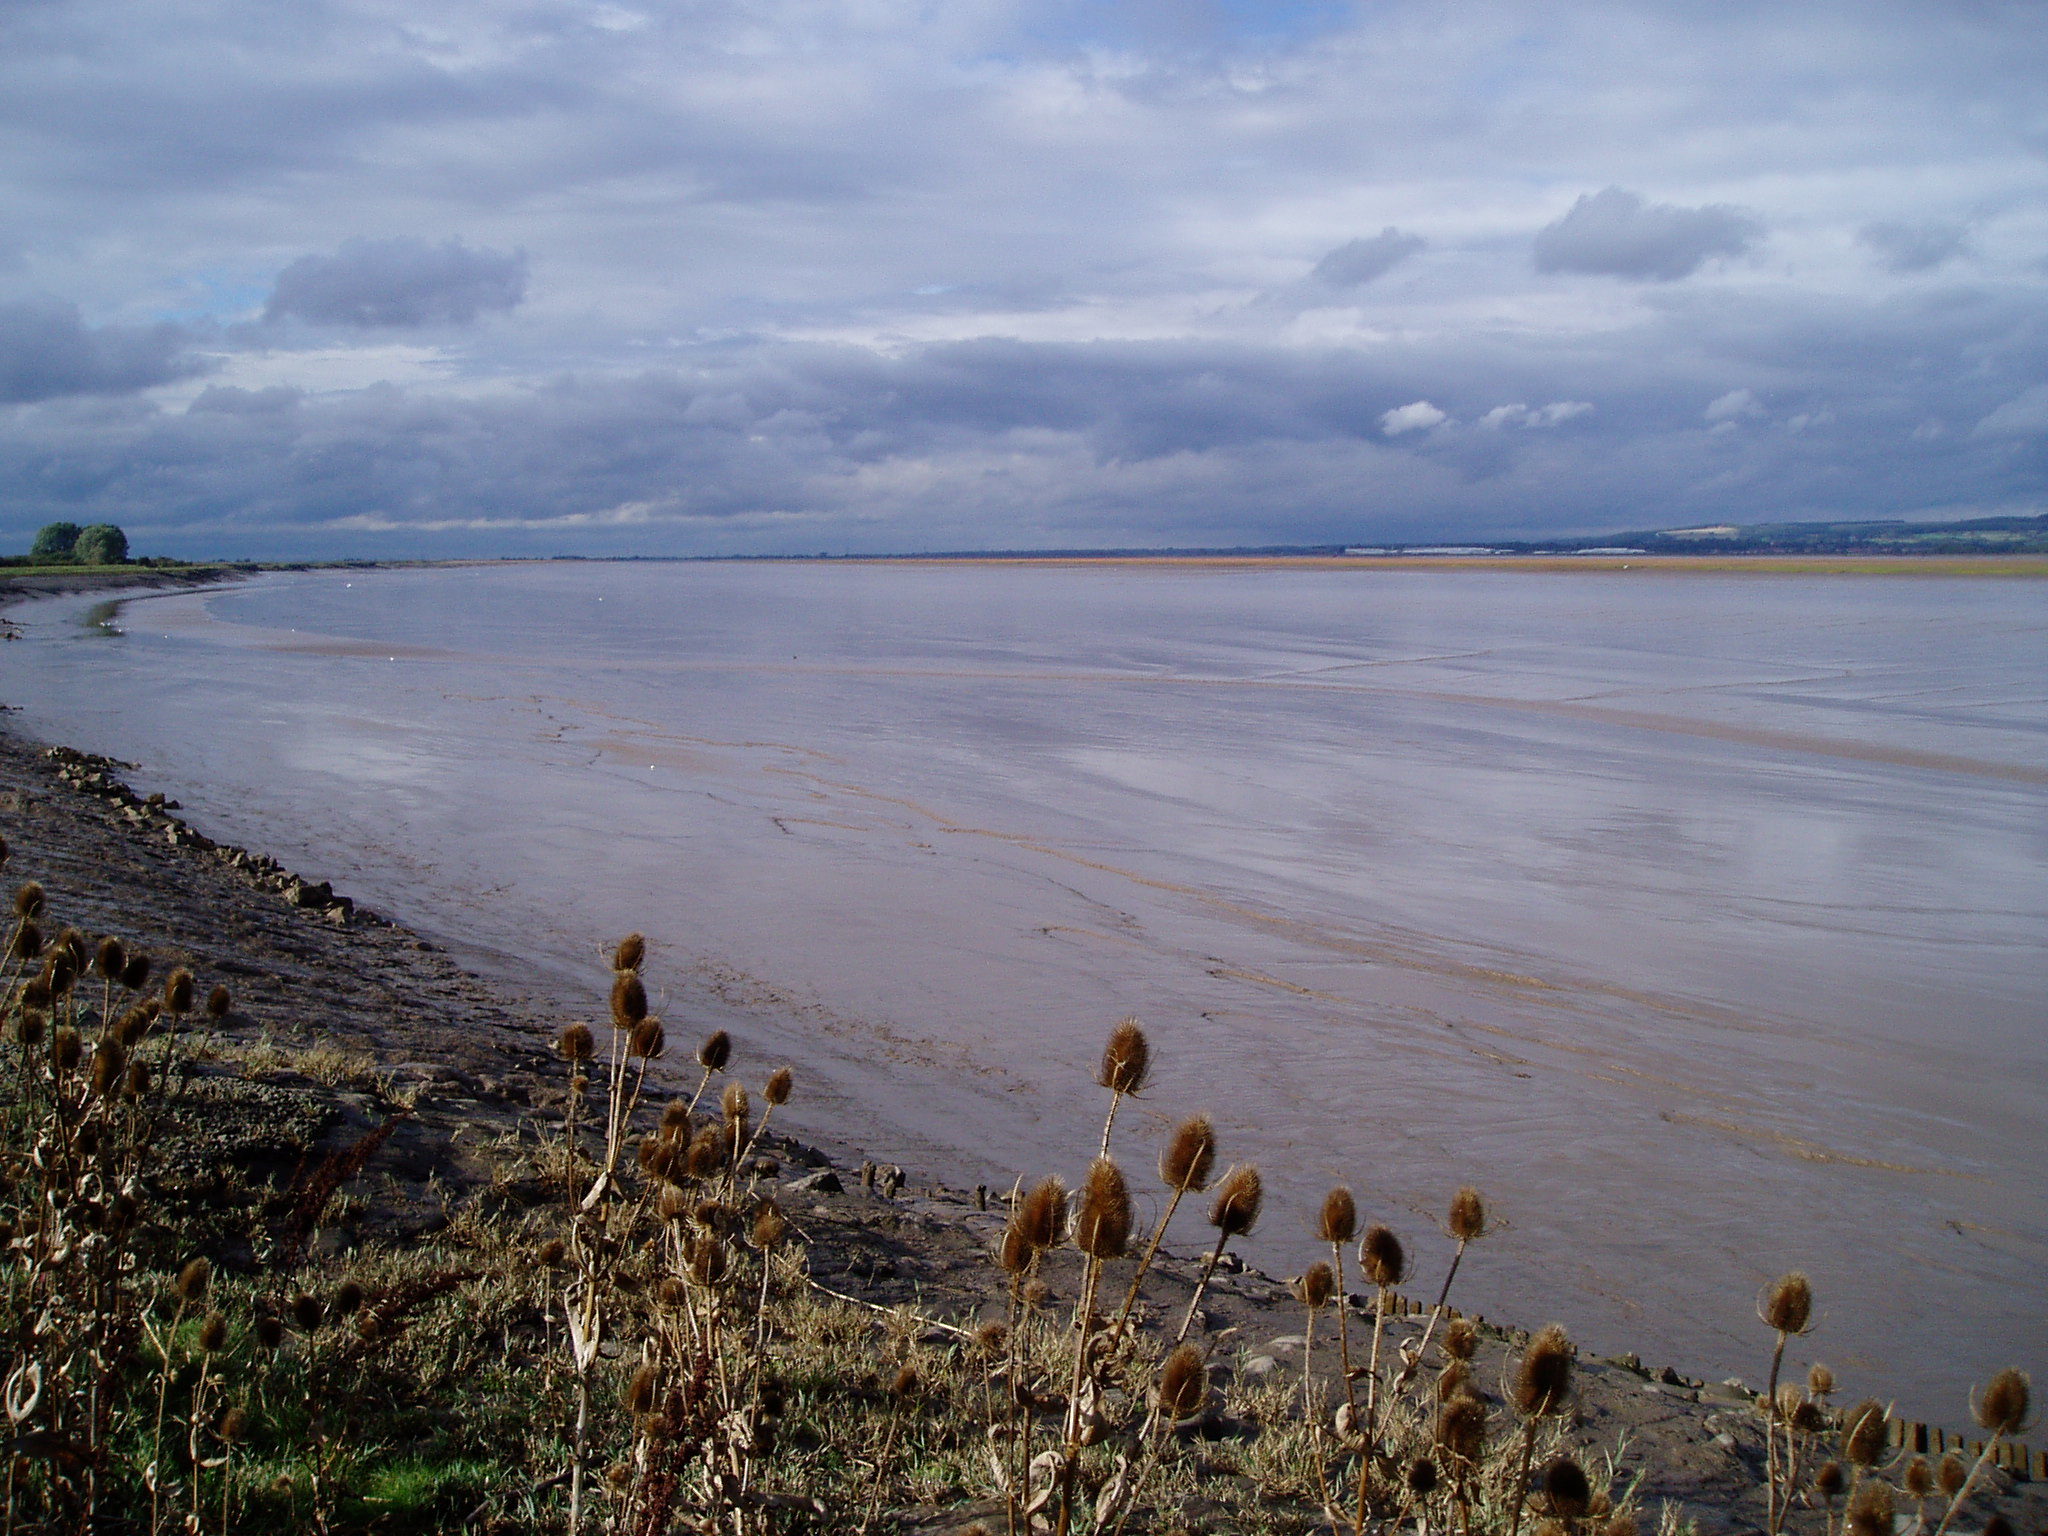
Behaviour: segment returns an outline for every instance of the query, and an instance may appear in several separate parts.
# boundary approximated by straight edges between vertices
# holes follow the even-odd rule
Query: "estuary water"
[[[72,597],[21,607],[0,690],[29,732],[130,760],[210,835],[263,849],[585,1017],[600,1005],[605,944],[633,927],[650,937],[650,983],[677,1042],[722,1023],[749,1078],[794,1063],[793,1128],[959,1183],[1082,1170],[1101,1121],[1091,1070],[1109,1025],[1135,1013],[1155,1041],[1155,1084],[1117,1123],[1144,1190],[1160,1130],[1197,1107],[1216,1116],[1226,1157],[1260,1163],[1272,1194],[1250,1256],[1283,1274],[1315,1259],[1307,1215],[1332,1182],[1406,1236],[1430,1291],[1448,1251],[1434,1224],[1457,1184],[1479,1184],[1500,1223],[1460,1271],[1466,1306],[1703,1375],[1761,1377],[1771,1338],[1753,1316],[1758,1287],[1794,1266],[1813,1275],[1821,1323],[1802,1354],[1917,1417],[1963,1419],[1967,1386],[2005,1364],[2048,1364],[2048,585],[1984,579],[906,564],[574,563],[288,574],[106,607]],[[1188,1250],[1207,1234],[1195,1211],[1176,1230]]]

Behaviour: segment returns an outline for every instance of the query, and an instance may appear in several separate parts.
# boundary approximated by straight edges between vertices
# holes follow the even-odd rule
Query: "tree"
[[[58,522],[44,526],[36,535],[30,551],[31,559],[41,562],[67,562],[73,559],[75,547],[81,535],[81,530],[77,524],[69,522]]]
[[[124,531],[116,525],[108,524],[89,525],[78,534],[74,557],[80,564],[107,565],[127,563],[128,558],[128,541]]]

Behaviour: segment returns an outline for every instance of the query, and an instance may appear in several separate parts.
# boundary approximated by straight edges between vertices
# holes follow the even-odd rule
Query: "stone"
[[[843,1185],[835,1173],[828,1168],[815,1171],[793,1181],[789,1188],[796,1191],[825,1194],[843,1194]]]

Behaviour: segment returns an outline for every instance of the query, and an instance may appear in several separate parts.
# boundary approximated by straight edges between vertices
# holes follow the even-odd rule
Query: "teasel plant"
[[[1195,1114],[1180,1121],[1162,1148],[1158,1165],[1159,1177],[1170,1193],[1167,1204],[1156,1223],[1135,1270],[1108,1336],[1112,1350],[1122,1339],[1136,1309],[1143,1281],[1155,1262],[1168,1227],[1185,1195],[1205,1191],[1214,1169],[1216,1146],[1214,1128],[1207,1114]]]
[[[1762,1401],[1766,1414],[1767,1534],[1776,1536],[1791,1496],[1793,1449],[1789,1421],[1785,1430],[1782,1463],[1779,1449],[1780,1407],[1778,1399],[1778,1380],[1788,1339],[1806,1334],[1812,1325],[1813,1294],[1809,1280],[1803,1273],[1791,1272],[1776,1281],[1758,1303],[1758,1318],[1774,1331],[1775,1342]]]
[[[1173,1342],[1176,1346],[1186,1340],[1209,1282],[1229,1243],[1234,1238],[1249,1235],[1258,1222],[1263,1207],[1263,1182],[1256,1165],[1238,1165],[1228,1171],[1219,1185],[1208,1216],[1208,1223],[1218,1232],[1214,1246],[1206,1255],[1196,1285]]]
[[[1316,1225],[1316,1237],[1330,1246],[1334,1289],[1337,1296],[1341,1376],[1347,1409],[1356,1414],[1355,1388],[1349,1342],[1348,1313],[1343,1250],[1357,1234],[1357,1210],[1355,1198],[1349,1188],[1342,1186],[1330,1189],[1319,1208]]]
[[[1563,1412],[1572,1391],[1574,1351],[1562,1326],[1552,1323],[1537,1333],[1524,1351],[1511,1384],[1510,1399],[1524,1423],[1519,1456],[1509,1496],[1511,1510],[1509,1536],[1518,1536],[1527,1501],[1528,1473],[1539,1421]]]
[[[1034,1390],[1026,1376],[1033,1315],[1047,1293],[1039,1274],[1044,1256],[1065,1242],[1069,1216],[1069,1193],[1058,1176],[1048,1176],[1013,1198],[996,1257],[1008,1280],[1008,1320],[1006,1330],[1004,1417],[1001,1426],[991,1424],[991,1433],[999,1433],[1005,1453],[997,1458],[997,1470],[1004,1489],[1011,1531],[1030,1515]],[[1043,1491],[1050,1497],[1050,1480]]]
[[[1100,1431],[1102,1386],[1095,1372],[1091,1349],[1097,1297],[1105,1265],[1127,1254],[1133,1217],[1131,1200],[1125,1176],[1112,1158],[1098,1157],[1089,1167],[1073,1222],[1072,1241],[1085,1257],[1081,1294],[1077,1303],[1074,1354],[1064,1425],[1057,1522],[1058,1536],[1067,1536],[1074,1516],[1074,1479],[1080,1452]]]
[[[1489,1232],[1488,1212],[1483,1198],[1476,1186],[1464,1185],[1455,1192],[1447,1214],[1445,1229],[1455,1244],[1452,1258],[1420,1340],[1395,1383],[1396,1392],[1406,1388],[1425,1362],[1428,1348],[1446,1312],[1450,1293],[1468,1247]]]
[[[2030,1406],[2030,1380],[2018,1369],[2007,1368],[1998,1372],[1979,1394],[1973,1394],[1972,1413],[1977,1423],[1986,1433],[1982,1450],[1952,1495],[1933,1536],[1944,1536],[2001,1442],[2027,1426]]]
[[[1124,1097],[1138,1095],[1148,1083],[1151,1069],[1151,1054],[1147,1036],[1135,1017],[1126,1017],[1115,1025],[1106,1043],[1097,1074],[1098,1085],[1110,1092],[1111,1097],[1102,1132],[1098,1156],[1106,1159],[1110,1154],[1112,1131],[1118,1109]]]

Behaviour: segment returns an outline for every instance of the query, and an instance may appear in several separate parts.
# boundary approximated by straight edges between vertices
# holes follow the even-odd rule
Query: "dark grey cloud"
[[[303,255],[280,272],[264,313],[267,320],[294,318],[316,324],[361,328],[413,328],[447,324],[470,325],[483,313],[509,311],[525,297],[528,260],[523,252],[504,253],[469,247],[454,239],[438,245],[415,239],[349,239],[332,255]]]
[[[1356,287],[1373,281],[1424,249],[1427,243],[1422,237],[1401,231],[1390,224],[1376,237],[1354,239],[1328,252],[1317,262],[1310,275],[1315,281],[1337,288]]]
[[[1764,234],[1760,221],[1742,209],[1720,204],[1689,208],[1667,203],[1649,203],[1636,194],[1612,185],[1596,194],[1580,196],[1567,213],[1537,233],[1533,244],[1536,269],[1543,272],[1575,272],[1671,282],[1690,275],[1711,257],[1742,255]]]
[[[1967,227],[1959,223],[1928,222],[1908,223],[1880,221],[1865,225],[1858,233],[1859,242],[1875,253],[1881,265],[1892,272],[1909,273],[1931,270],[1964,253],[1968,249]]]
[[[24,403],[67,396],[126,394],[201,372],[203,365],[188,354],[188,333],[175,325],[89,327],[76,306],[49,298],[0,304],[0,403]]]

